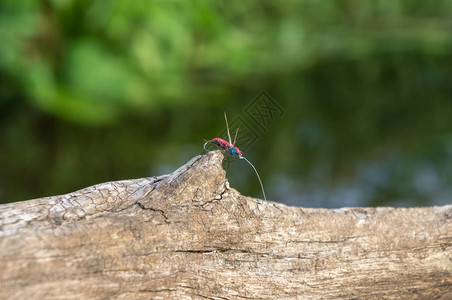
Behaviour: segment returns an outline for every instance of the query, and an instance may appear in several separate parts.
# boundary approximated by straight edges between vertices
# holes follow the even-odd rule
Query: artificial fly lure
[[[224,113],[225,121],[226,123],[229,142],[223,139],[219,138],[215,138],[211,140],[205,140],[203,147],[206,152],[208,152],[211,150],[206,149],[206,144],[210,143],[225,151],[228,151],[230,155],[237,155],[240,159],[244,159],[254,170],[256,174],[260,184],[262,191],[264,199],[265,200],[266,200],[266,196],[264,190],[262,182],[258,173],[256,169],[250,161],[244,157],[239,149],[235,145],[236,139],[238,134],[239,128],[237,128],[234,139],[234,142],[231,141],[231,137],[227,119],[225,111]]]

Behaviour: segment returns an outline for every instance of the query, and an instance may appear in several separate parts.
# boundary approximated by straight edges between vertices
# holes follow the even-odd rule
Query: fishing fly
[[[205,140],[203,147],[206,152],[208,152],[211,150],[206,149],[206,145],[209,143],[214,145],[231,155],[237,155],[239,159],[243,159],[252,167],[256,174],[260,184],[263,195],[265,201],[266,197],[261,179],[256,169],[250,161],[244,157],[238,147],[235,146],[236,140],[238,134],[239,128],[237,128],[233,142],[232,143],[226,112],[224,112],[225,121],[226,123],[229,142],[223,139],[219,138],[215,138],[211,140]]]

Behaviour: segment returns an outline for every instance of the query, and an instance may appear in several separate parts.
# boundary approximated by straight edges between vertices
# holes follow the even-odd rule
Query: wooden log
[[[452,299],[452,205],[440,207],[406,208],[379,207],[375,208],[309,209],[244,197],[229,185],[221,165],[223,157],[219,151],[195,158],[171,174],[157,177],[103,183],[65,195],[0,205],[0,299],[338,299]]]

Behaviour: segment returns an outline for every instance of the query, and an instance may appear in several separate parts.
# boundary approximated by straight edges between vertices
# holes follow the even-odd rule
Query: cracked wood
[[[223,155],[217,151],[195,158],[171,174],[155,177],[104,183],[64,195],[44,198],[0,206],[0,299],[56,299],[68,298],[113,299],[286,299],[401,299],[448,299],[452,286],[452,206],[416,208],[368,208],[312,209],[293,207],[243,196],[229,185],[221,165]]]

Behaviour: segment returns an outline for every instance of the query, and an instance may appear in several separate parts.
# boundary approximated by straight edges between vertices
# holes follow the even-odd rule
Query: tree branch
[[[0,206],[0,299],[86,298],[157,299],[224,299],[353,298],[366,299],[435,298],[450,299],[452,287],[452,206],[416,208],[368,208],[312,209],[292,207],[242,196],[228,184],[221,164],[223,157],[219,151],[195,158],[169,175],[99,184],[73,193]]]

